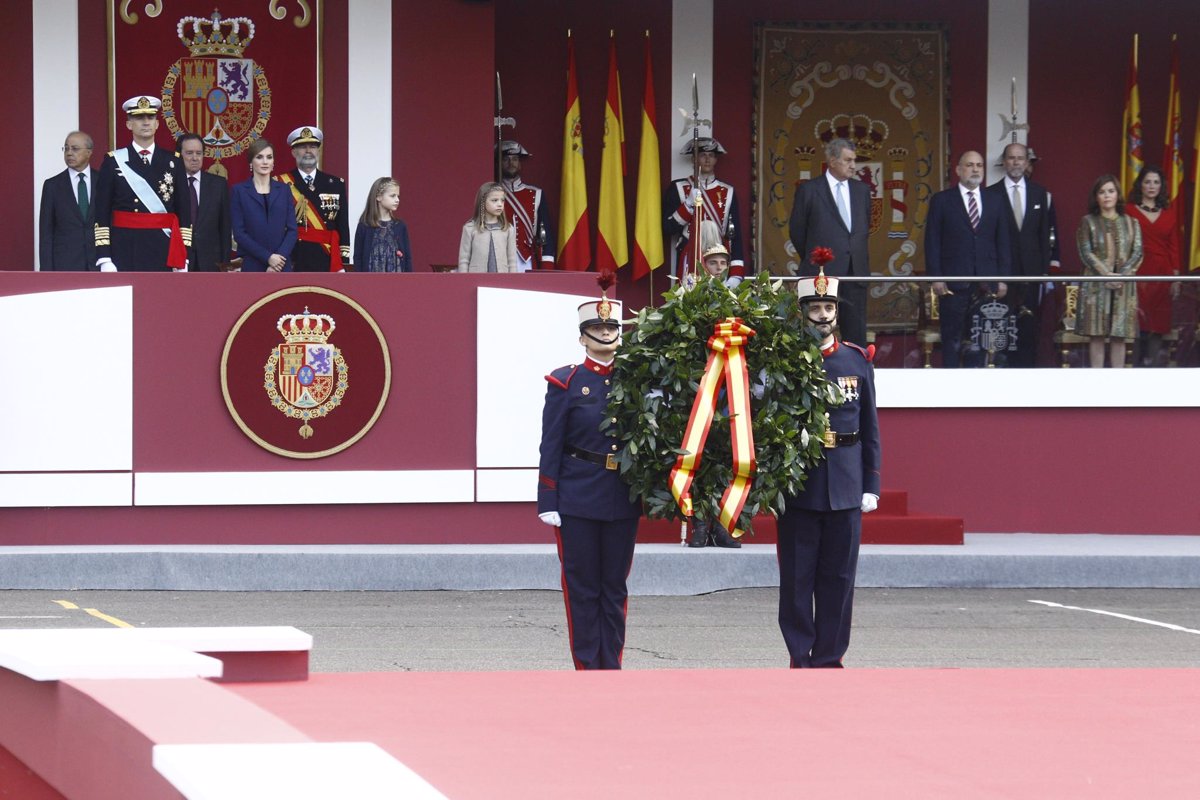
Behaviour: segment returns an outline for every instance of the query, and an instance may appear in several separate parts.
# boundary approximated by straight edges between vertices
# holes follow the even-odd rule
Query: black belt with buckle
[[[608,454],[596,453],[579,448],[572,445],[565,445],[564,452],[572,457],[602,466],[608,470],[617,470],[618,467],[615,454]]]
[[[858,431],[851,433],[839,433],[828,429],[823,436],[822,444],[826,449],[849,446],[858,443],[860,439],[860,435]]]

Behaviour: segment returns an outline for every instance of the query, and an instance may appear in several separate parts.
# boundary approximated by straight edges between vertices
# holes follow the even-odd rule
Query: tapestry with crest
[[[108,0],[110,146],[124,146],[129,140],[120,106],[129,97],[153,93],[163,101],[156,141],[160,146],[171,147],[180,134],[191,131],[202,136],[209,171],[228,175],[231,184],[249,176],[244,150],[255,140],[266,135],[274,144],[277,158],[285,148],[287,132],[304,124],[322,126],[322,66],[323,0],[226,0],[217,6],[192,0]]]
[[[837,137],[849,138],[857,145],[857,177],[871,187],[870,256],[872,273],[901,276],[923,271],[922,235],[929,196],[942,188],[948,135],[948,62],[946,26],[929,23],[761,23],[755,26],[755,83],[753,212],[755,263],[776,275],[794,275],[800,259],[789,239],[788,224],[797,185],[824,174],[823,145]],[[920,297],[913,283],[873,283],[870,288],[869,323],[875,330],[908,329],[916,326]]]

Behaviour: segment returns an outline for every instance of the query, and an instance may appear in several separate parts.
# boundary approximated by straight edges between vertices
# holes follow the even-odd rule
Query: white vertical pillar
[[[693,104],[692,89],[692,74],[696,76],[701,118],[713,119],[713,104],[714,19],[713,0],[672,0],[671,122],[666,138],[670,154],[670,175],[672,179],[688,176],[691,172],[691,162],[678,154],[686,140],[679,135],[685,120],[676,110],[682,108],[690,113]],[[718,121],[714,119],[714,128],[710,135],[716,136]],[[701,135],[709,135],[709,131],[702,129]]]
[[[350,0],[348,7],[348,153],[347,198],[350,208],[350,231],[354,231],[358,218],[366,201],[366,194],[375,179],[384,175],[396,175],[392,160],[392,70],[392,0]]]
[[[29,0],[32,6],[33,64],[33,153],[34,176],[33,195],[34,210],[33,233],[35,265],[39,259],[38,216],[43,181],[65,168],[61,147],[68,133],[79,127],[78,0]],[[97,141],[105,141],[104,131],[88,131]],[[97,160],[99,154],[93,153],[93,161]]]
[[[993,167],[1000,159],[1004,146],[1012,140],[1010,135],[1004,136],[1004,125],[1000,115],[1011,121],[1013,79],[1016,86],[1018,124],[1028,123],[1028,80],[1029,0],[990,0],[988,8],[987,137],[984,154],[989,176],[988,183],[998,180],[1003,173],[999,167]],[[1024,130],[1018,132],[1018,141],[1028,143],[1028,133]],[[959,150],[978,145],[974,143],[963,143]]]

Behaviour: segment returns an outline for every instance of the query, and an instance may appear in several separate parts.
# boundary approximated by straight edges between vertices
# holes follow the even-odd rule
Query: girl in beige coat
[[[519,271],[516,255],[515,229],[508,222],[504,214],[504,189],[499,183],[485,183],[480,188],[476,197],[474,217],[464,225],[459,249],[458,272],[497,272],[506,273]]]

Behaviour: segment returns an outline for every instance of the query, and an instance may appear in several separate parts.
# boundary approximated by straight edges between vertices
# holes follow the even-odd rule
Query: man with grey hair
[[[800,263],[799,275],[815,277],[820,269],[809,260],[812,249],[819,247],[829,248],[835,257],[823,267],[826,274],[839,277],[870,275],[868,240],[870,220],[871,191],[866,184],[854,178],[856,162],[855,146],[849,139],[837,138],[825,144],[826,170],[823,177],[806,181],[797,187],[789,225],[790,238]],[[841,288],[840,329],[843,339],[863,347],[867,347],[867,285],[863,283],[844,283]]]
[[[41,271],[87,271],[96,269],[93,226],[95,219],[92,202],[95,192],[94,174],[90,164],[94,143],[92,137],[82,131],[72,131],[66,138],[62,150],[67,169],[46,180],[42,189],[39,220],[39,265]]]

